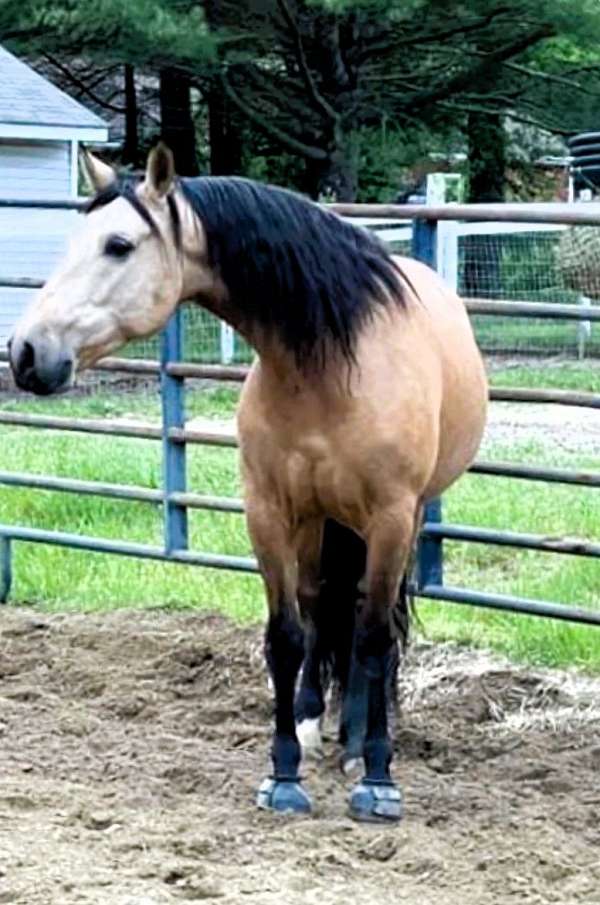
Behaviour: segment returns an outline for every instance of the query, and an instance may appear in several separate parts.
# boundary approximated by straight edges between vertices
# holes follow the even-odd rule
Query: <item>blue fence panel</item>
[[[163,445],[163,476],[165,549],[167,553],[188,548],[188,530],[187,507],[173,501],[171,494],[187,491],[186,465],[186,444],[174,441],[169,433],[172,428],[184,429],[185,425],[185,382],[182,377],[170,375],[167,371],[167,364],[181,361],[183,346],[183,318],[179,310],[169,321],[161,337],[161,386]]]

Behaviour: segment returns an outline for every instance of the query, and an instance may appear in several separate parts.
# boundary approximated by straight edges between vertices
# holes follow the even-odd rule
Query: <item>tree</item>
[[[207,29],[202,10],[194,0],[174,4],[164,0],[83,0],[22,0],[6,0],[0,8],[0,39],[7,40],[17,52],[24,53],[39,68],[101,112],[124,118],[125,128],[123,162],[136,166],[141,163],[140,118],[146,120],[147,131],[160,131],[173,148],[179,172],[186,176],[198,173],[194,123],[191,106],[190,68],[195,70],[214,55],[214,46]],[[140,112],[137,81],[143,84],[145,101]],[[146,113],[147,107],[159,111],[160,123]]]
[[[305,166],[305,187],[313,194],[330,190],[341,200],[351,200],[357,192],[358,170],[353,135],[361,128],[380,125],[384,118],[407,131],[424,123],[434,129],[459,121],[464,126],[467,114],[510,115],[542,126],[555,125],[540,99],[539,86],[560,77],[540,65],[528,66],[532,51],[555,39],[560,30],[583,37],[588,45],[600,35],[600,15],[592,2],[580,0],[577,17],[572,16],[563,0],[472,0],[468,5],[460,0],[337,0],[246,0],[242,17],[238,1],[222,0],[221,8],[229,42],[220,42],[221,71],[225,92],[242,116],[288,151],[301,157]],[[563,86],[573,96],[578,83],[573,79]]]
[[[474,136],[487,134],[494,123],[496,139],[502,136],[499,126],[504,117],[563,133],[587,126],[600,99],[600,58],[596,51],[600,33],[600,8],[595,0],[415,0],[128,0],[6,0],[0,8],[0,38],[32,56],[50,52],[73,70],[78,59],[100,66],[118,65],[131,84],[131,67],[143,76],[163,72],[175,102],[163,104],[165,123],[175,137],[182,168],[193,173],[194,150],[190,89],[199,91],[207,104],[212,172],[238,172],[255,165],[253,149],[270,165],[279,157],[298,186],[312,195],[332,194],[341,200],[351,200],[357,195],[364,142],[396,128],[410,146],[426,132],[434,136],[460,131],[471,136],[481,191],[490,194],[495,160],[484,168],[485,156]],[[127,111],[135,101],[132,90],[118,101]],[[169,113],[177,106],[182,120],[175,124]],[[127,156],[135,157],[132,137]]]

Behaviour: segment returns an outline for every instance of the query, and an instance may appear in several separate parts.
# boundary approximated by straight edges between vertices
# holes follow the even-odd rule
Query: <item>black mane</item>
[[[255,325],[277,334],[300,366],[323,361],[330,345],[336,345],[347,359],[353,359],[355,338],[378,304],[404,304],[401,288],[401,274],[384,245],[371,233],[344,220],[294,192],[235,177],[182,178],[178,184],[183,195],[201,221],[207,240],[209,265],[219,273],[231,300],[248,326]],[[112,188],[112,196],[122,195],[139,211],[140,201],[132,190],[131,181],[125,181]],[[110,190],[90,202],[90,210],[109,201]],[[179,225],[175,207],[170,205],[176,237]]]

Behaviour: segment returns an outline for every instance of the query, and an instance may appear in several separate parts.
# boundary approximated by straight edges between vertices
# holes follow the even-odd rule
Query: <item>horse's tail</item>
[[[322,678],[325,685],[332,680],[343,689],[347,684],[357,608],[361,605],[362,592],[361,582],[365,573],[367,552],[365,542],[353,531],[332,520],[327,520],[325,524],[321,558],[321,592],[319,604],[319,623],[317,630],[322,640]],[[394,633],[404,649],[408,641],[411,609],[407,577],[405,575],[391,616]],[[394,694],[399,658],[397,644],[391,662],[390,686]]]

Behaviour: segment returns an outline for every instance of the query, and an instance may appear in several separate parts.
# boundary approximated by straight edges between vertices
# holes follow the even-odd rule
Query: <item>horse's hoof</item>
[[[312,805],[310,798],[303,788],[299,780],[279,780],[271,777],[264,780],[258,790],[256,803],[260,809],[273,810],[279,812],[288,812],[301,814],[310,813]]]
[[[365,822],[397,822],[403,817],[403,804],[400,789],[393,782],[380,782],[364,779],[352,791],[350,799],[350,814],[354,819]]]
[[[301,747],[303,757],[315,760],[321,760],[324,756],[320,727],[320,719],[316,718],[310,719],[306,718],[297,724],[296,729],[297,737]]]

